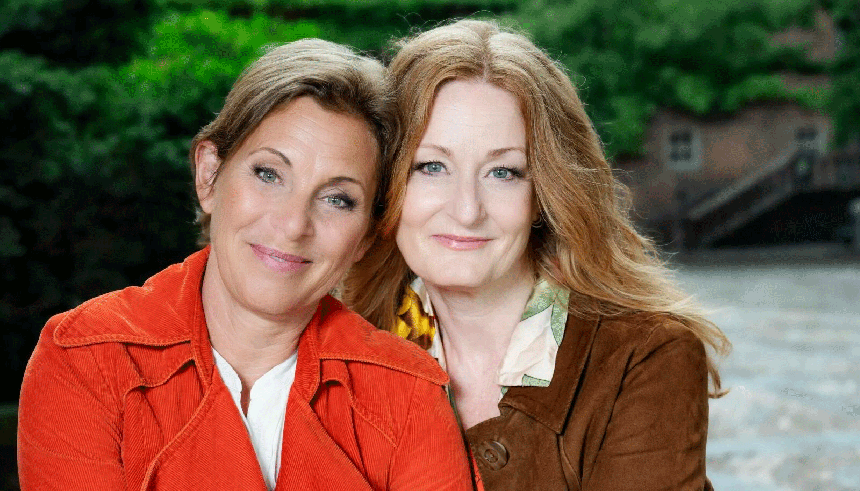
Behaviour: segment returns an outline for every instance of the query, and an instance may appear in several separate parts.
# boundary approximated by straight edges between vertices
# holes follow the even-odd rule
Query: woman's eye
[[[356,204],[354,200],[349,197],[345,195],[331,195],[324,198],[325,202],[334,207],[339,209],[350,210],[354,209]]]
[[[445,168],[443,164],[439,162],[426,162],[424,163],[420,163],[415,166],[415,170],[416,170],[425,174],[435,174],[443,172]]]
[[[507,168],[503,167],[498,167],[500,168],[495,168],[490,171],[490,175],[495,178],[505,180],[511,180],[522,177],[523,173],[516,169]]]
[[[509,169],[502,168],[498,168],[491,171],[494,178],[495,177],[501,179],[507,179],[509,178],[511,174]]]
[[[275,183],[278,179],[278,175],[273,169],[265,167],[258,167],[254,169],[254,171],[258,178],[264,182],[269,183]]]

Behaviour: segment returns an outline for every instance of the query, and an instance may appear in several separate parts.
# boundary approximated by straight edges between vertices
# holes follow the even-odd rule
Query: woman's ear
[[[541,207],[540,203],[535,193],[533,193],[532,202],[532,209],[531,218],[533,224],[537,223],[543,219]]]
[[[221,163],[221,159],[218,156],[217,148],[214,143],[208,140],[203,140],[197,144],[194,155],[195,159],[195,187],[200,206],[205,213],[211,213],[213,206],[213,189],[214,181]]]
[[[368,251],[374,244],[379,238],[378,234],[374,232],[368,232],[357,247],[355,254],[353,258],[353,264],[358,262],[365,256]]]

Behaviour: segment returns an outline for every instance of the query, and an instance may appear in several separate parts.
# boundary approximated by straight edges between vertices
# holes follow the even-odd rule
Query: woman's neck
[[[424,282],[433,307],[434,313],[442,329],[446,352],[451,350],[477,354],[498,353],[502,356],[507,348],[512,333],[519,321],[531,294],[534,284],[534,276],[530,269],[525,266],[520,270],[501,278],[490,284],[475,288],[449,288]]]
[[[201,291],[203,307],[211,344],[236,372],[242,383],[242,407],[246,409],[252,387],[259,378],[270,370],[290,357],[297,349],[299,339],[304,329],[313,317],[314,311],[306,312],[302,315],[273,319],[262,316],[243,308],[234,301],[225,289],[220,287],[207,270],[203,279]]]
[[[534,276],[527,268],[517,274],[477,289],[451,289],[425,283],[440,328],[443,341],[445,362],[457,407],[463,426],[467,428],[499,414],[497,406],[500,388],[497,383],[497,374],[509,345],[514,330],[521,318],[534,286]]]

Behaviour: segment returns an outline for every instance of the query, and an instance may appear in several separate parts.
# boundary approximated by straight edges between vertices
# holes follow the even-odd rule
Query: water
[[[733,353],[721,363],[724,386],[732,390],[723,399],[711,400],[707,471],[717,491],[860,491],[860,265],[788,266],[683,267],[678,278],[686,288],[715,310],[710,317],[724,330],[734,345]]]

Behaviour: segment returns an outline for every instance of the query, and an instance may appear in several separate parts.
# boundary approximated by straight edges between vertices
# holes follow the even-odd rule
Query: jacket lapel
[[[159,453],[150,465],[141,490],[238,489],[253,491],[266,491],[266,485],[247,431],[232,396],[215,368],[214,359],[199,295],[188,295],[196,301],[190,324],[190,352],[204,393],[200,403],[186,425]],[[199,281],[185,281],[182,288],[199,292]]]
[[[599,324],[599,317],[579,318],[569,314],[563,339],[558,352],[553,376],[549,387],[510,387],[500,403],[500,407],[511,407],[526,414],[550,428],[558,434],[562,433],[581,381],[582,376]]]
[[[266,491],[266,486],[246,429],[228,389],[218,375],[214,373],[211,385],[190,421],[161,451],[150,465],[141,490],[230,489]]]
[[[276,490],[303,489],[346,489],[359,491],[372,489],[365,477],[330,436],[306,401],[292,399],[288,402],[280,469]]]
[[[295,379],[289,396],[285,418],[281,463],[276,490],[301,489],[330,489],[371,490],[371,486],[343,449],[331,437],[312,407],[319,391],[322,377],[322,361],[320,357],[320,346],[319,331],[324,318],[329,314],[325,299],[300,338]]]

